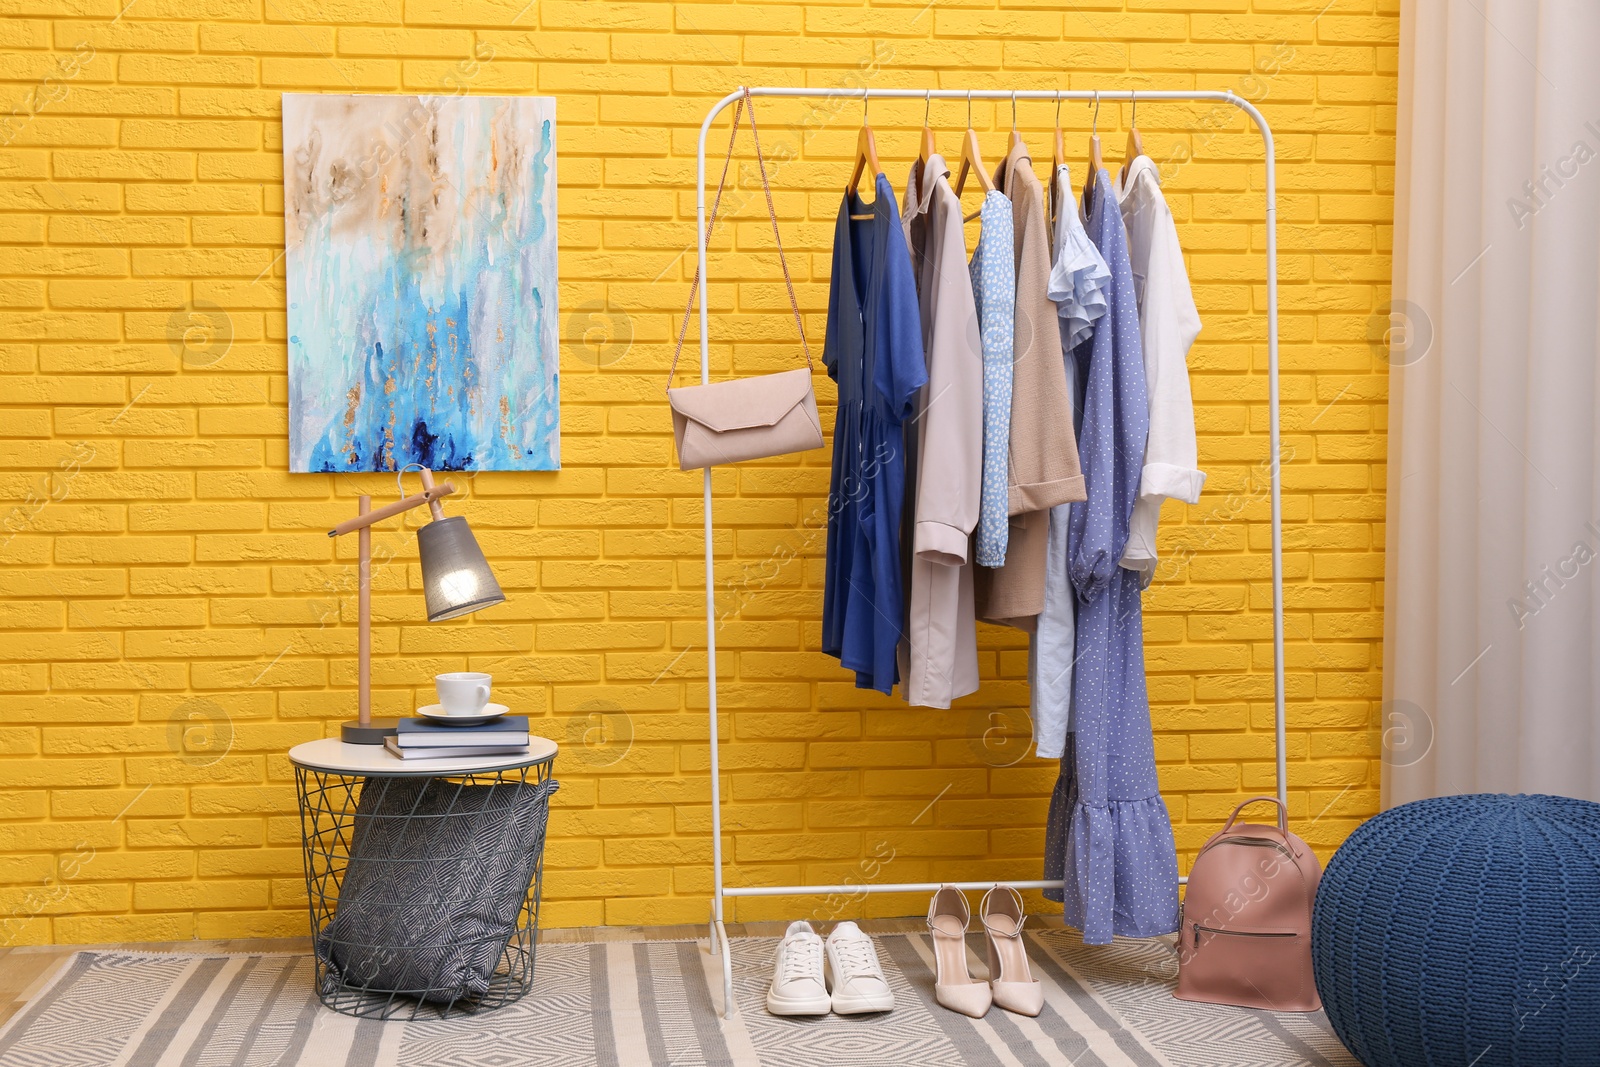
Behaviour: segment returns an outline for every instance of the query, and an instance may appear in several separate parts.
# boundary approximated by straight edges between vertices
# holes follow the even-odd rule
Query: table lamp
[[[382,745],[385,737],[396,733],[396,718],[371,718],[371,525],[425,504],[431,509],[432,519],[417,532],[428,621],[434,622],[452,619],[502,602],[506,599],[464,517],[445,517],[438,501],[456,491],[450,481],[436,486],[430,469],[420,469],[423,492],[373,510],[369,495],[359,496],[358,517],[345,521],[329,531],[330,538],[357,531],[359,564],[359,677],[358,720],[342,723],[341,740],[350,744]]]

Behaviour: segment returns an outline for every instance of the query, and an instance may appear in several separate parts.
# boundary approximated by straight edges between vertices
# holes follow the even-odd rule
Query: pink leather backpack
[[[1179,977],[1175,995],[1181,999],[1280,1011],[1311,1012],[1321,1007],[1313,977],[1311,947],[1311,913],[1321,873],[1320,863],[1305,842],[1287,829],[1286,809],[1275,798],[1262,796],[1241,802],[1223,828],[1206,842],[1193,863],[1187,884],[1178,943]],[[1278,805],[1277,825],[1236,823],[1241,810],[1258,801]]]

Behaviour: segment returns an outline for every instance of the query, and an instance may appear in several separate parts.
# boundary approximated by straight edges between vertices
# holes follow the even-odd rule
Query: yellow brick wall
[[[549,925],[702,921],[710,884],[699,476],[674,472],[661,377],[693,264],[693,145],[707,104],[735,85],[1230,88],[1259,103],[1278,133],[1280,191],[1290,778],[1294,820],[1326,855],[1377,802],[1384,365],[1368,340],[1388,283],[1397,23],[1393,0],[1078,0],[692,4],[561,0],[0,0],[0,644],[0,944],[303,933],[303,890],[288,749],[354,711],[353,545],[324,536],[364,492],[393,495],[392,477],[287,475],[280,94],[285,91],[550,94],[558,99],[564,470],[457,478],[466,492],[450,509],[470,516],[511,600],[460,624],[423,623],[411,523],[377,532],[375,703],[380,713],[406,713],[442,669],[493,670],[502,695],[563,745],[544,914]],[[1037,876],[1052,765],[1022,758],[1025,646],[1014,632],[982,630],[983,692],[949,712],[914,710],[857,690],[818,649],[827,464],[824,454],[717,472],[728,844],[738,882]],[[1260,142],[1229,107],[1148,104],[1138,110],[1147,150],[1162,164],[1206,328],[1191,357],[1207,489],[1198,507],[1168,505],[1163,578],[1146,598],[1147,653],[1162,784],[1188,855],[1235,800],[1272,786]],[[855,140],[858,103],[760,102],[786,238],[814,344],[821,341],[832,214]],[[714,259],[715,363],[745,373],[791,365],[795,357],[757,189],[744,180]],[[916,914],[919,899],[747,902],[736,916]],[[871,113],[896,187],[914,151],[922,104],[880,104]],[[981,103],[972,110],[991,158],[1003,151],[1010,109]],[[1018,121],[1043,157],[1053,106],[1025,103]],[[1105,105],[1099,120],[1109,156],[1120,161],[1127,108]],[[934,106],[941,146],[955,154],[964,106]],[[1085,151],[1088,109],[1063,107],[1069,151]]]

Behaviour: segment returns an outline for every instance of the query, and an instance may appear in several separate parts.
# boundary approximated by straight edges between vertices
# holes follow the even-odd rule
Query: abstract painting
[[[556,183],[553,98],[284,94],[283,103],[291,472],[387,471],[418,463],[440,471],[551,470],[559,467]]]

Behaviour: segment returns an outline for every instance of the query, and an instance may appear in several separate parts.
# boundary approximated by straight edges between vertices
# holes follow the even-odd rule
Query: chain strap
[[[741,87],[742,95],[736,106],[727,152],[706,229],[705,242],[708,248],[715,227],[742,113],[747,110],[764,192],[787,291],[809,369],[814,372],[814,364],[805,335],[802,317],[782,247],[777,217],[759,140],[749,87]],[[677,339],[667,387],[670,392],[696,298],[700,294],[701,273],[697,256],[695,276]]]

